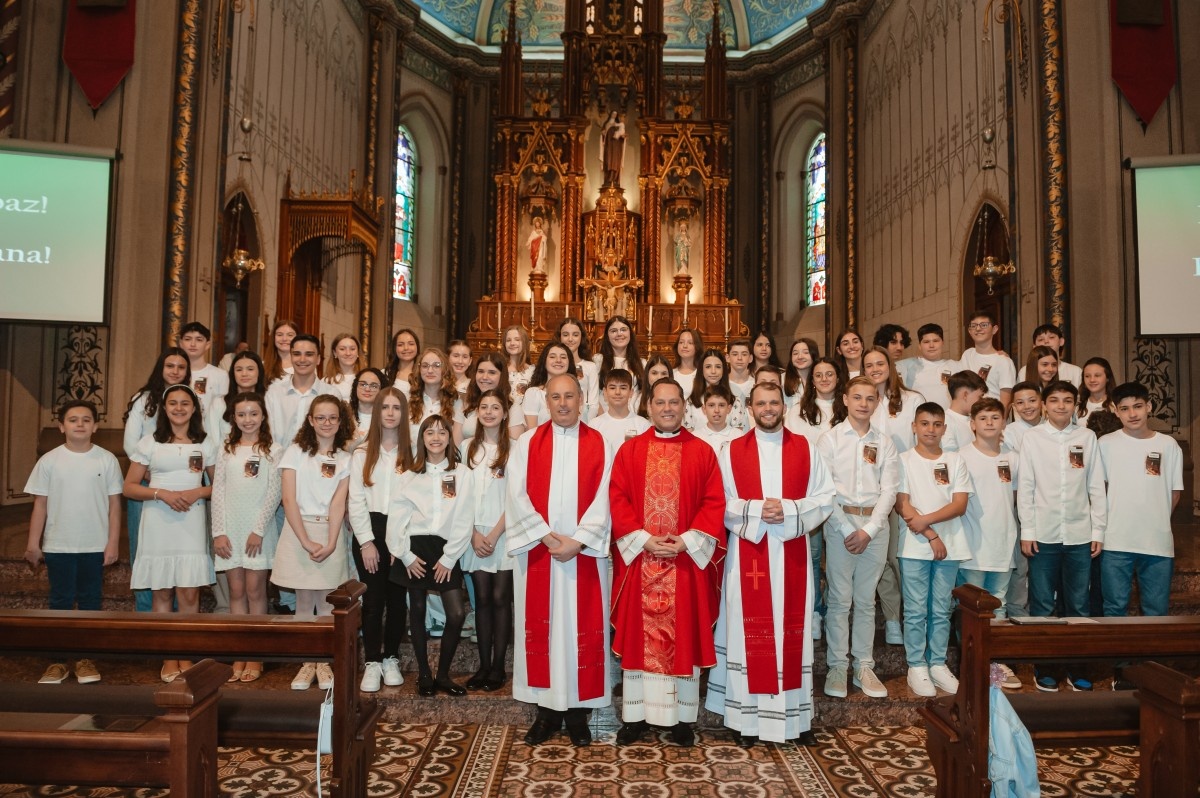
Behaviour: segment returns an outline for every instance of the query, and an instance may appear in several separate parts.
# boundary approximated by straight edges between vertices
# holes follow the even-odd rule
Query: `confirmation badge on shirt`
[[[950,484],[948,468],[947,464],[943,462],[935,463],[934,470],[934,478],[937,485],[945,486]]]
[[[491,474],[494,479],[503,479],[505,475],[505,470],[503,466],[491,468]]]
[[[1011,468],[1009,462],[1005,460],[1000,460],[997,465],[998,476],[1001,483],[1011,483]]]
[[[323,460],[320,466],[320,473],[323,478],[333,478],[336,471],[336,460],[331,458]]]
[[[206,392],[207,378],[203,377],[200,377],[195,379],[193,386],[194,391],[199,395],[204,395]]]
[[[991,365],[985,364],[979,368],[978,373],[981,379],[986,381],[991,369]]]
[[[190,453],[188,460],[188,467],[190,472],[195,473],[200,473],[203,469],[203,453],[197,450]]]
[[[260,465],[260,457],[257,455],[251,455],[244,465],[244,476],[248,478],[253,478],[258,477]]]
[[[1072,445],[1069,450],[1069,462],[1071,467],[1075,469],[1084,469],[1084,456],[1083,447],[1080,445]]]
[[[449,499],[456,497],[456,478],[454,474],[446,474],[442,476],[441,485],[441,493],[443,498]]]
[[[1151,452],[1146,455],[1145,466],[1146,474],[1155,477],[1161,476],[1161,464],[1162,452]]]
[[[865,464],[872,465],[876,465],[878,449],[875,444],[867,444],[863,446],[862,457]]]

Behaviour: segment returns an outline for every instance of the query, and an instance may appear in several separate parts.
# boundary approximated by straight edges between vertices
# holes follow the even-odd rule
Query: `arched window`
[[[807,160],[805,184],[805,244],[806,304],[812,306],[825,304],[826,298],[826,189],[827,183],[826,160],[826,136],[822,132],[815,139],[809,151]]]
[[[415,206],[418,162],[413,136],[406,127],[400,126],[397,134],[394,261],[393,268],[393,295],[394,299],[411,300],[413,293],[412,281],[415,233]]]

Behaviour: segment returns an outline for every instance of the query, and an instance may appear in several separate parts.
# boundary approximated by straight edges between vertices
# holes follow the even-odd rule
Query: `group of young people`
[[[411,329],[395,333],[386,369],[368,368],[354,336],[337,335],[324,364],[319,340],[279,321],[266,362],[248,350],[235,353],[223,369],[208,363],[210,332],[198,322],[184,326],[178,346],[165,350],[127,408],[125,446],[131,466],[122,480],[113,456],[91,443],[97,412],[87,402],[69,402],[58,412],[66,444],[41,458],[26,486],[35,499],[26,557],[47,564],[54,609],[98,609],[102,567],[117,560],[121,494],[127,499],[132,579],[141,610],[198,612],[200,587],[214,585],[220,611],[265,614],[269,582],[305,617],[330,612],[324,596],[355,572],[365,584],[363,691],[403,683],[397,652],[408,618],[421,696],[503,688],[508,641],[515,639],[514,697],[540,705],[530,742],[542,742],[565,724],[574,742],[586,743],[586,710],[610,701],[608,646],[622,661],[625,724],[618,742],[636,741],[649,724],[670,726],[678,743],[689,744],[699,700],[699,670],[714,667],[706,701],[746,743],[804,737],[812,720],[812,640],[826,636],[826,695],[846,696],[849,681],[871,697],[888,695],[874,671],[876,595],[883,607],[886,643],[905,646],[909,687],[920,696],[958,688],[946,661],[953,587],[968,581],[996,594],[1011,615],[1125,615],[1135,573],[1144,614],[1165,614],[1173,553],[1169,516],[1182,491],[1182,457],[1176,441],[1149,428],[1149,392],[1136,382],[1117,385],[1107,360],[1092,358],[1080,369],[1059,360],[1064,336],[1052,325],[1039,326],[1024,370],[995,348],[996,319],[978,312],[967,321],[973,347],[950,360],[938,324],[918,329],[918,357],[904,358],[910,334],[894,324],[880,328],[869,349],[854,330],[841,333],[829,358],[812,339],[797,340],[782,360],[768,334],[712,349],[694,329],[679,333],[672,358],[641,356],[628,319],[609,318],[594,356],[582,321],[567,316],[533,363],[523,327],[504,330],[500,351],[475,355],[464,341],[424,349]],[[451,679],[450,664],[472,610],[481,666],[463,686]],[[429,595],[440,598],[443,629],[436,674],[427,659]],[[291,686],[333,683],[327,664],[303,665]],[[255,681],[263,663],[234,663],[234,679]],[[93,662],[75,663],[80,682],[100,679]],[[1061,675],[1042,668],[1038,688],[1057,690]],[[166,661],[160,676],[169,682],[190,663]],[[70,672],[56,663],[41,681],[61,682]],[[783,639],[772,636],[774,615],[783,615]],[[1073,672],[1066,683],[1087,690],[1088,680]]]

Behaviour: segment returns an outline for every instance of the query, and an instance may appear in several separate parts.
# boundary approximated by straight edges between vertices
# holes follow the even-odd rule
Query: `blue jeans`
[[[823,529],[818,529],[817,531],[808,535],[808,544],[811,560],[811,569],[810,574],[813,586],[814,601],[813,612],[823,618],[827,612],[827,607],[825,599],[825,591],[821,587],[822,565],[822,560],[824,549],[824,538]]]
[[[1141,614],[1145,616],[1164,616],[1168,614],[1170,587],[1173,571],[1173,558],[1135,553],[1105,550],[1101,556],[1101,577],[1105,617],[1122,617],[1127,615],[1133,576],[1136,572],[1139,589]]]
[[[127,500],[126,507],[130,558],[129,559],[131,569],[136,559],[138,544],[143,501]],[[150,612],[152,608],[152,593],[149,589],[132,590],[134,596],[135,610],[139,612]],[[142,485],[147,486],[148,482],[143,480]]]
[[[1038,549],[1029,560],[1029,608],[1031,617],[1047,617],[1053,615],[1055,608],[1055,591],[1061,584],[1061,597],[1063,601],[1063,615],[1067,617],[1089,617],[1089,588],[1091,568],[1091,550],[1090,543],[1068,545],[1064,544],[1037,542]]]
[[[940,561],[899,558],[904,617],[903,634],[907,664],[911,667],[944,665],[949,638],[952,607],[952,591],[955,586],[959,567],[959,561],[944,560]]]
[[[97,611],[101,609],[104,552],[82,553],[44,553],[50,587],[49,606],[50,610],[86,610]]]
[[[994,613],[996,618],[1006,618],[1006,597],[1011,576],[1011,570],[999,572],[960,568],[957,580],[957,585],[970,584],[980,587],[999,600],[1001,605]]]

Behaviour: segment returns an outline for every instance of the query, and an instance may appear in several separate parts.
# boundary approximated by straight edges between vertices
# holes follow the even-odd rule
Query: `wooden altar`
[[[495,251],[493,294],[480,298],[467,337],[475,351],[499,350],[502,330],[516,323],[528,329],[537,351],[551,338],[559,321],[568,314],[584,320],[595,346],[607,318],[615,313],[630,318],[642,352],[668,353],[682,328],[698,329],[705,341],[720,346],[747,333],[738,303],[725,297],[729,125],[726,105],[725,52],[716,1],[701,77],[690,67],[669,75],[664,66],[662,4],[653,0],[567,0],[561,74],[524,75],[514,2],[510,0],[508,29],[501,51],[499,99],[494,137]]]

